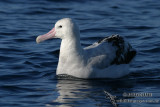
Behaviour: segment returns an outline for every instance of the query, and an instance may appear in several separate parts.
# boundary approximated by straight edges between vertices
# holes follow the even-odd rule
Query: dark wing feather
[[[117,47],[116,53],[116,57],[114,59],[111,63],[112,64],[126,64],[130,63],[132,59],[133,59],[136,54],[136,50],[134,50],[130,44],[128,42],[124,41],[124,40],[121,36],[117,35],[114,35],[110,36],[98,41],[99,45],[100,44],[103,42],[113,43],[112,44],[112,46]]]

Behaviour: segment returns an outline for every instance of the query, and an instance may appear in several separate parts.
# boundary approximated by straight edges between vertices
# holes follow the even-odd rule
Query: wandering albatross
[[[91,78],[118,78],[126,75],[130,73],[129,68],[129,66],[136,54],[136,50],[132,48],[132,46],[122,37],[118,35],[114,35],[110,36],[98,41],[87,47],[83,48],[82,47],[80,41],[80,33],[79,28],[75,21],[70,18],[65,18],[56,22],[55,27],[52,29],[47,33],[43,35],[41,35],[36,38],[36,42],[39,43],[45,40],[54,38],[58,38],[62,39],[61,43],[60,50],[59,60],[56,72],[56,75],[67,75],[80,78],[86,78],[84,79]]]

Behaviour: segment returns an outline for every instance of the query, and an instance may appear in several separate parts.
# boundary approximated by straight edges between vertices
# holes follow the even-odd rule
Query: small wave
[[[148,54],[148,52],[151,53],[160,53],[160,47],[151,47],[153,48],[148,48],[150,49],[146,48],[140,51],[145,53],[147,52]]]
[[[2,85],[1,87],[0,85],[0,89],[5,91],[14,92],[27,92],[25,91],[30,92],[34,92],[36,90],[29,88],[16,85]]]
[[[157,27],[144,26],[125,26],[124,28],[128,29],[129,30],[146,30],[155,29]]]

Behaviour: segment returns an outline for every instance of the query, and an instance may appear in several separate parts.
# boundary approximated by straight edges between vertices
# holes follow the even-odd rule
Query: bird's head
[[[55,26],[47,33],[43,35],[41,35],[36,38],[36,42],[39,43],[45,40],[55,38],[65,39],[68,38],[79,38],[79,27],[77,25],[72,19],[68,18],[63,18],[65,19],[62,19],[56,22]]]

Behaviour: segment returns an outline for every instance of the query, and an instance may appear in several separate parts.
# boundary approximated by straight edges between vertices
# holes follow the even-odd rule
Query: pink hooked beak
[[[52,29],[47,33],[43,35],[41,35],[36,38],[36,42],[39,43],[48,39],[51,39],[55,37],[56,31],[55,33],[55,28]]]

